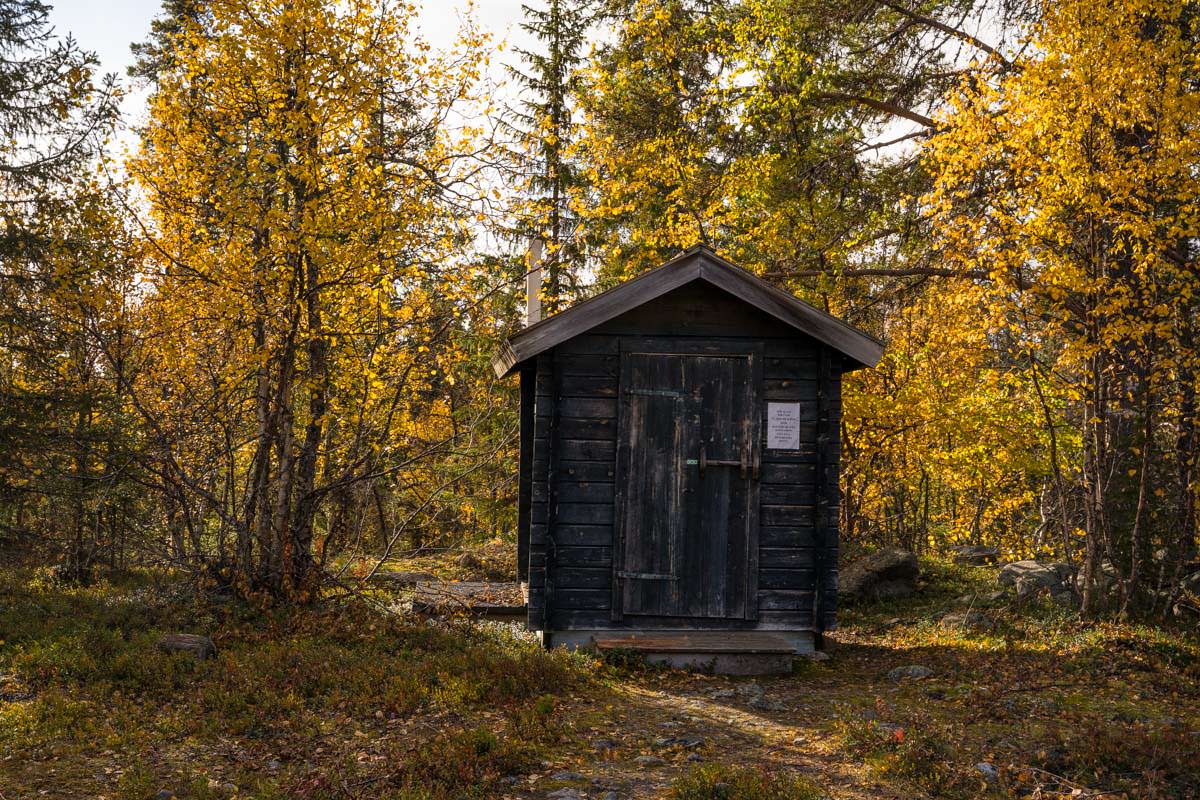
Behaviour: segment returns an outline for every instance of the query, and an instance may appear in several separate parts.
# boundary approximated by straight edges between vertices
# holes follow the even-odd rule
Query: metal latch
[[[669,580],[673,581],[678,580],[677,576],[671,574],[655,573],[649,573],[625,571],[617,571],[618,577],[646,580]]]
[[[702,445],[700,449],[699,460],[699,468],[700,476],[703,477],[707,466],[719,466],[736,467],[740,468],[742,478],[747,477],[748,467],[747,460],[744,452],[740,461],[707,459],[705,447]]]

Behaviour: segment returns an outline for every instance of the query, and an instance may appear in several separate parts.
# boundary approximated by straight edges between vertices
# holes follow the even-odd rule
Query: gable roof
[[[510,337],[492,361],[493,370],[501,377],[511,374],[519,364],[622,314],[693,281],[704,281],[723,290],[763,312],[839,351],[852,362],[851,369],[874,366],[881,358],[884,346],[881,341],[775,287],[747,271],[722,258],[706,245],[695,245],[667,263],[529,326]]]

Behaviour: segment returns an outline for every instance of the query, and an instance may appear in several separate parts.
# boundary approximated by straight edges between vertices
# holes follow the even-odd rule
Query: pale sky
[[[161,0],[47,0],[53,6],[50,17],[58,35],[72,34],[83,49],[97,52],[103,72],[113,72],[123,79],[131,61],[130,44],[146,38],[151,20],[160,12]],[[421,5],[419,31],[436,48],[445,48],[453,43],[462,14],[473,5],[475,17],[480,27],[492,33],[495,41],[505,41],[512,45],[528,46],[528,36],[516,26],[522,19],[521,0],[478,0],[473,4],[465,0],[427,0]],[[143,93],[129,97],[124,109],[127,118],[136,123],[145,101]],[[511,59],[511,49],[507,47],[500,64]],[[497,62],[492,63],[497,66],[496,78],[502,77]],[[530,5],[538,6],[537,0],[529,0]]]

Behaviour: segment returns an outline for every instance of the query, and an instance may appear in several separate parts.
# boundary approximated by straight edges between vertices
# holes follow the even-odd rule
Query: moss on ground
[[[753,679],[706,676],[545,652],[530,638],[502,625],[430,622],[380,613],[380,605],[344,599],[305,609],[262,609],[237,601],[201,602],[167,577],[136,574],[85,588],[61,586],[37,571],[0,570],[0,792],[5,797],[142,799],[168,789],[181,798],[539,798],[566,786],[584,796],[707,798],[1054,797],[1200,798],[1200,643],[1195,632],[1137,623],[1087,622],[1055,605],[979,601],[994,589],[995,570],[926,563],[920,593],[905,600],[844,610],[832,661],[805,662],[790,675]],[[221,654],[207,663],[157,650],[160,634],[181,631],[211,635]],[[947,611],[983,610],[995,624],[978,630],[940,622]],[[933,670],[925,679],[892,681],[887,672],[913,663]]]

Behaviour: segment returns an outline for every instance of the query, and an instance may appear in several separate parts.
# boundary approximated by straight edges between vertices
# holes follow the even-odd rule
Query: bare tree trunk
[[[308,338],[307,348],[309,396],[309,417],[298,461],[296,516],[292,524],[293,538],[292,582],[294,587],[307,587],[311,580],[314,565],[312,559],[313,529],[317,498],[314,488],[319,447],[323,437],[323,427],[328,405],[329,374],[327,341],[323,329],[318,285],[319,279],[318,268],[313,258],[305,253],[305,308]]]

